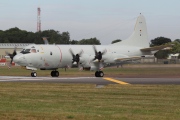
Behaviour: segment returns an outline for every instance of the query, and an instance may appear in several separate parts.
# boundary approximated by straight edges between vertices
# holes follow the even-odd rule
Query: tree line
[[[102,44],[100,42],[96,37],[87,39],[77,40],[71,40],[70,37],[70,33],[68,32],[61,32],[53,30],[46,30],[39,32],[30,32],[23,30],[18,29],[20,28],[14,27],[16,28],[11,28],[7,30],[3,31],[4,30],[0,30],[0,43],[31,43],[40,44],[44,44],[42,37],[47,37],[50,44],[82,44],[94,45],[98,45]],[[162,50],[158,51],[155,55],[156,57],[161,59],[163,58],[167,58],[170,53],[176,54],[174,53],[180,53],[180,39],[177,39],[172,42],[172,40],[168,38],[162,37],[158,37],[156,38],[151,40],[150,43],[150,47],[162,45],[169,44],[173,44],[172,49],[170,50]],[[111,41],[111,44],[118,42],[121,42],[121,40],[119,39]],[[179,57],[180,59],[180,56]]]
[[[47,37],[50,44],[94,44],[99,45],[101,44],[99,40],[98,39],[94,37],[94,38],[78,40],[70,40],[70,33],[68,32],[62,32],[62,33],[58,31],[52,30],[46,30],[39,32],[30,32],[23,30],[18,29],[20,28],[14,27],[16,28],[11,28],[7,30],[4,31],[0,30],[0,43],[28,43],[43,44],[42,36],[43,37]]]

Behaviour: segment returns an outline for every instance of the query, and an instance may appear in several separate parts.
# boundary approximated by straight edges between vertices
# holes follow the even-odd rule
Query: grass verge
[[[165,77],[163,78],[170,77],[180,77],[180,65],[153,65],[149,64],[147,65],[143,65],[139,64],[141,65],[124,65],[124,67],[122,68],[106,68],[103,70],[105,74],[105,77]],[[6,67],[1,67],[0,70],[0,76],[30,76],[31,71],[29,70],[22,69],[21,67],[13,67],[10,69],[9,69]],[[60,69],[57,70],[60,72],[60,76],[64,77],[68,76],[72,77],[77,76],[89,76],[94,77],[94,71],[79,71],[78,68],[71,68],[66,71],[65,70],[60,68]],[[38,70],[36,71],[38,76],[50,76],[51,71],[49,70]]]
[[[25,120],[30,120],[34,119],[43,120],[98,120],[137,120],[141,119],[152,120],[176,120],[180,118],[180,86],[172,85],[149,85],[151,86],[143,85],[109,85],[102,88],[95,88],[95,85],[83,84],[66,84],[44,83],[0,83],[0,119]]]

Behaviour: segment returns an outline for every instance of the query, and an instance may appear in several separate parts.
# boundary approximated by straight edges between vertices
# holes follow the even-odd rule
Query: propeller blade
[[[102,53],[103,56],[107,51],[105,48]]]
[[[13,59],[11,59],[10,64],[11,65],[12,65]]]
[[[72,58],[72,63],[76,62],[76,57],[73,52],[72,49],[69,49],[70,54],[71,52]]]
[[[102,54],[103,56],[104,52],[103,55],[101,51],[97,52],[97,50],[95,46],[93,44],[93,49],[95,53],[95,57],[94,57],[93,61],[97,59],[98,59],[99,63],[102,58]]]
[[[73,59],[72,58],[72,63],[76,62],[78,66],[80,60],[80,56],[83,54],[83,50],[82,50],[77,54],[75,55],[73,51],[71,50],[73,49],[69,49],[69,50],[71,54]]]
[[[70,52],[73,57],[74,55],[74,54],[72,50],[73,49],[69,49],[69,53]]]
[[[17,55],[16,48],[15,46],[13,53],[12,54],[6,51],[6,53],[5,51],[6,55],[8,55],[11,59],[10,63],[8,65],[9,69],[11,67],[13,60],[14,56]]]
[[[79,57],[80,56],[83,54],[83,50],[82,49],[79,53]]]
[[[94,44],[93,46],[93,49],[95,53],[96,56],[98,53],[96,48]]]
[[[17,56],[16,50],[16,46],[13,52],[13,58],[16,54]]]

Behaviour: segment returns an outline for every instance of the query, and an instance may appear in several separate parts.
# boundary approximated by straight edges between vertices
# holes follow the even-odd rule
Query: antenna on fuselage
[[[47,38],[49,37],[42,37],[43,41],[44,39],[44,44],[46,44],[46,45],[50,43],[48,42]]]

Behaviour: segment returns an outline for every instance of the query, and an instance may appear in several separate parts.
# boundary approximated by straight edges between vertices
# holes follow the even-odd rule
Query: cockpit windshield
[[[32,53],[36,53],[36,49],[24,49],[19,53],[25,54]]]
[[[31,49],[31,53],[36,53],[36,49]]]

